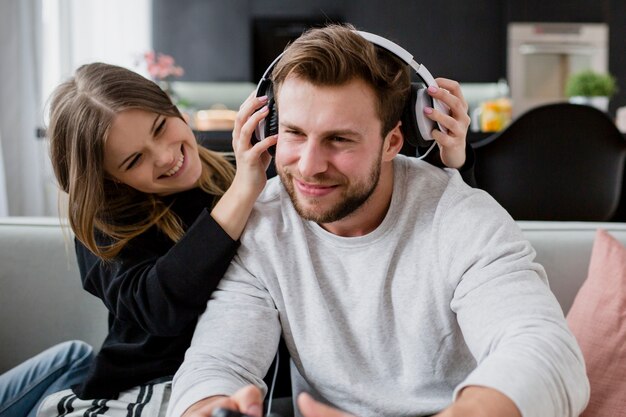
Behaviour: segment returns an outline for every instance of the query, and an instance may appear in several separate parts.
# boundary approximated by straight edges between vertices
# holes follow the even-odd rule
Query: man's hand
[[[463,389],[454,403],[440,413],[435,417],[516,417],[521,417],[521,413],[513,401],[508,397],[495,389],[477,386],[470,386]]]
[[[304,417],[354,417],[352,414],[346,413],[315,400],[307,393],[301,393],[298,397],[297,403],[300,411]]]
[[[241,389],[230,397],[218,396],[210,397],[197,402],[188,408],[185,412],[182,417],[211,417],[213,409],[220,407],[235,410],[253,417],[262,417],[263,405],[263,399],[261,391],[255,385],[250,385]]]

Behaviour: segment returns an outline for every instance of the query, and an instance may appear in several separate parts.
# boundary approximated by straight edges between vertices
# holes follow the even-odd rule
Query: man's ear
[[[384,139],[382,157],[383,161],[390,161],[399,153],[402,148],[404,141],[403,135],[401,129],[401,121],[399,121],[394,128],[390,130]]]

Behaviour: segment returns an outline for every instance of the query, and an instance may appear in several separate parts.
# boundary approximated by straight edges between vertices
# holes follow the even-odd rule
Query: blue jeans
[[[54,346],[1,375],[0,376],[0,417],[35,417],[40,401],[50,394],[69,388],[73,385],[81,382],[85,377],[94,356],[92,346],[80,341],[69,341]]]

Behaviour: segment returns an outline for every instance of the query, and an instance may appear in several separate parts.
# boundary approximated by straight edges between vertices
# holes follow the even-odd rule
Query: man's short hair
[[[410,84],[409,70],[406,64],[391,53],[371,43],[354,31],[354,26],[334,24],[321,28],[310,29],[288,46],[273,70],[271,75],[275,96],[286,78],[293,75],[319,86],[335,86],[342,85],[355,79],[361,79],[373,88],[376,98],[376,111],[382,123],[381,133],[383,137],[396,126],[402,115],[403,109],[409,96]]]

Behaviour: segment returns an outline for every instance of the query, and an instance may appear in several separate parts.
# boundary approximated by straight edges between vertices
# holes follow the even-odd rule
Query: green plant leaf
[[[594,97],[595,96],[603,96],[612,97],[617,91],[617,85],[614,77],[609,74],[601,74],[590,70],[586,70],[574,74],[569,77],[566,84],[565,93],[567,97],[580,96]]]

